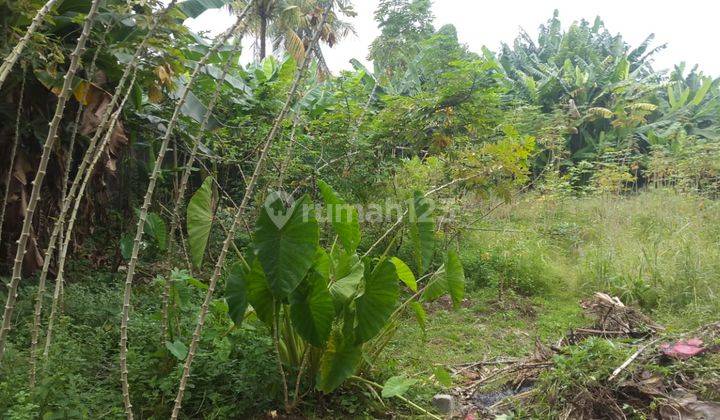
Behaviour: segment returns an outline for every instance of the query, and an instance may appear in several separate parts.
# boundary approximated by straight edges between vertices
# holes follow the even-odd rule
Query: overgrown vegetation
[[[464,383],[471,368],[501,357],[529,356],[589,323],[578,303],[596,292],[609,293],[665,325],[669,339],[703,330],[706,341],[717,337],[701,327],[718,319],[720,144],[720,81],[679,64],[668,74],[652,68],[652,57],[664,49],[650,36],[640,46],[629,46],[598,19],[562,28],[557,11],[534,38],[525,31],[499,51],[471,51],[458,40],[454,26],[434,27],[430,0],[381,0],[375,18],[382,32],[369,48],[373,71],[353,59],[353,70],[331,74],[319,45],[332,46],[352,32],[353,4],[343,0],[288,0],[145,2],[32,0],[2,3],[0,97],[3,197],[0,226],[2,298],[6,302],[0,336],[0,412],[4,418],[221,418],[262,416],[272,412],[313,417],[412,415],[437,416],[429,404],[434,394]],[[616,417],[660,414],[666,405],[653,399],[616,404],[620,392],[609,380],[638,344],[632,335],[613,336],[604,330],[537,359],[549,371],[532,370],[531,398],[499,406],[509,415],[543,417],[588,414],[611,399]],[[717,400],[717,356],[710,350],[682,366],[653,355],[642,362],[670,389],[667,378],[677,378],[700,399]],[[182,22],[215,7],[237,15],[236,23],[213,39],[191,32]],[[243,39],[256,38],[258,46],[250,65],[240,64]],[[515,394],[499,387],[501,402]],[[631,368],[626,380],[643,372]]]

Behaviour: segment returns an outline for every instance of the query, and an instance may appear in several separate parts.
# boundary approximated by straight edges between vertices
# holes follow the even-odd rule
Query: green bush
[[[32,392],[28,388],[28,354],[34,287],[24,288],[19,299],[18,317],[29,321],[14,331],[0,374],[4,378],[0,385],[0,415],[4,418],[94,418],[123,416],[122,397],[119,384],[118,363],[119,319],[121,300],[120,280],[113,285],[105,285],[102,281],[68,285],[65,289],[64,309],[53,330],[53,344],[45,367],[39,362],[38,384]],[[224,315],[211,314],[192,372],[193,377],[185,397],[184,412],[191,417],[200,413],[206,418],[222,418],[257,415],[274,406],[278,395],[278,373],[271,343],[261,325],[250,324],[241,329],[233,329]],[[143,417],[168,417],[183,364],[169,353],[160,339],[160,308],[157,302],[160,290],[156,284],[136,288],[130,326],[129,361],[132,398]],[[194,289],[191,299],[192,304],[182,315],[181,325],[183,340],[187,340],[195,321],[201,292]],[[44,341],[44,332],[39,344],[41,352]]]
[[[477,237],[473,240],[467,241],[461,252],[461,258],[468,280],[468,284],[475,288],[492,287],[514,290],[526,296],[541,295],[550,291],[559,280],[542,249],[543,244],[532,237],[528,238],[513,237],[492,239]]]

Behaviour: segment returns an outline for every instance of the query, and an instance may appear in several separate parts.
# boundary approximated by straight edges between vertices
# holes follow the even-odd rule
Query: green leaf
[[[226,297],[228,308],[228,314],[236,326],[240,326],[243,322],[248,305],[248,293],[245,279],[249,271],[240,263],[235,263],[228,272],[226,280]]]
[[[290,300],[290,317],[293,325],[300,336],[314,346],[321,347],[327,342],[331,329],[335,311],[332,297],[327,288],[327,280],[313,271],[311,275],[292,293]]]
[[[711,87],[713,83],[713,79],[711,77],[703,78],[703,83],[696,93],[691,103],[696,106],[700,104],[706,96]]]
[[[432,215],[432,207],[429,201],[419,192],[415,192],[414,198],[411,202],[409,209],[409,233],[412,241],[415,261],[418,272],[418,276],[424,274],[429,267],[434,254],[435,242],[435,237],[434,232],[435,224]]]
[[[416,279],[412,271],[403,261],[396,257],[392,257],[390,260],[395,266],[398,277],[404,284],[414,292],[417,292],[418,290]]]
[[[124,260],[129,260],[131,257],[134,243],[134,239],[132,235],[128,234],[125,234],[121,237],[119,245],[121,254]]]
[[[433,373],[437,381],[444,387],[448,387],[452,386],[452,378],[450,374],[446,369],[441,366],[437,366],[434,370]]]
[[[322,247],[318,247],[317,249],[313,266],[313,270],[326,279],[330,277],[330,270],[331,262],[330,258],[328,254]]]
[[[420,327],[424,332],[426,329],[426,325],[427,315],[421,303],[417,302],[418,301],[414,301],[409,304],[412,310]]]
[[[408,378],[401,376],[395,376],[388,379],[383,386],[381,396],[384,398],[389,398],[402,395],[409,390],[409,388],[417,382],[417,380]]]
[[[206,11],[212,9],[218,9],[230,4],[230,0],[187,0],[178,4],[177,7],[189,18],[195,18],[199,16]]]
[[[427,302],[436,299],[444,294],[448,292],[448,284],[446,278],[445,271],[445,267],[443,264],[429,279],[426,287],[421,297],[421,300]]]
[[[274,314],[274,301],[272,293],[266,280],[265,275],[257,259],[253,259],[251,263],[251,270],[245,274],[244,278],[246,285],[248,301],[255,311],[259,319],[268,325],[272,325]]]
[[[341,306],[356,296],[359,286],[364,274],[364,265],[356,254],[342,254],[338,255],[333,255],[333,261],[334,275],[336,279],[330,286],[329,290],[336,303]]]
[[[207,177],[200,188],[194,194],[190,200],[187,209],[187,220],[188,242],[192,262],[195,267],[201,267],[212,225],[215,205],[213,198],[212,185],[212,177]]]
[[[153,238],[157,246],[161,251],[165,251],[167,248],[167,230],[166,225],[163,219],[156,213],[151,212],[147,214],[145,226],[145,231],[149,236]]]
[[[445,267],[447,287],[455,308],[459,307],[464,297],[465,281],[464,271],[458,255],[455,251],[448,251]]]
[[[678,100],[676,96],[676,85],[670,84],[667,87],[667,94],[669,102],[671,106],[671,109],[674,110],[678,107]]]
[[[348,378],[353,375],[362,359],[362,350],[361,346],[355,346],[348,340],[344,340],[342,336],[335,334],[331,337],[326,350],[321,357],[316,388],[325,393],[332,392],[338,387]]]
[[[177,339],[172,343],[168,341],[165,342],[165,347],[179,360],[185,360],[188,354],[188,350],[185,344]]]
[[[398,278],[394,265],[385,259],[371,273],[365,272],[364,292],[356,300],[356,326],[355,335],[357,344],[366,342],[375,336],[386,324],[396,305],[399,295]]]
[[[681,95],[679,99],[679,103],[681,107],[686,105],[688,102],[689,97],[690,93],[690,88],[688,87],[683,90]]]
[[[206,290],[210,287],[209,286],[201,281],[193,277],[189,277],[187,281],[188,284],[198,289],[202,290]]]
[[[320,190],[327,208],[327,215],[330,219],[332,225],[347,252],[352,254],[356,249],[360,242],[360,229],[357,209],[353,206],[348,204],[338,196],[334,190],[326,183],[322,180],[318,180],[318,186]]]
[[[255,231],[255,242],[258,259],[262,266],[270,288],[276,297],[283,298],[287,296],[297,287],[313,264],[319,241],[319,229],[307,195],[302,198],[286,211],[279,196],[273,192],[268,199],[262,209]]]

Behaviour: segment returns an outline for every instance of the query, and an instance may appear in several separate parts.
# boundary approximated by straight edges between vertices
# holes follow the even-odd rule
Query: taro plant
[[[226,277],[226,297],[230,316],[237,325],[243,323],[249,304],[257,317],[268,326],[273,337],[282,376],[286,411],[292,411],[298,402],[300,392],[312,388],[328,394],[356,374],[378,349],[385,346],[377,342],[387,335],[388,329],[404,308],[412,308],[422,321],[426,315],[417,301],[429,296],[427,290],[439,288],[440,292],[432,292],[436,296],[448,290],[456,303],[462,298],[464,276],[455,253],[449,253],[448,270],[442,267],[433,274],[422,277],[429,279],[420,291],[413,271],[401,260],[385,252],[379,257],[362,256],[357,251],[361,234],[357,210],[343,201],[330,186],[320,180],[319,187],[334,234],[334,240],[325,247],[321,246],[320,226],[316,209],[307,195],[291,204],[286,203],[281,195],[272,192],[265,202],[255,227],[254,239],[246,257],[228,270]],[[418,273],[428,270],[434,247],[434,222],[426,212],[429,206],[419,193],[409,208],[408,224],[411,238],[415,245]],[[413,293],[401,304],[402,283]],[[294,387],[288,384],[291,375],[295,378]]]

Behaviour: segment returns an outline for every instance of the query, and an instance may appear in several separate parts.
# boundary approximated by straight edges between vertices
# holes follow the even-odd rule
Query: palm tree
[[[272,43],[275,50],[284,49],[297,60],[301,59],[305,54],[309,37],[328,3],[332,6],[321,35],[321,41],[331,47],[344,37],[354,31],[352,25],[340,18],[337,13],[348,18],[356,15],[349,0],[333,0],[329,2],[320,0],[254,0],[254,11],[249,20],[250,29],[255,35],[259,42],[258,59],[263,60],[267,54],[268,37],[272,38]],[[322,67],[327,67],[319,46],[314,50]],[[248,0],[242,0],[239,5],[247,4]]]

